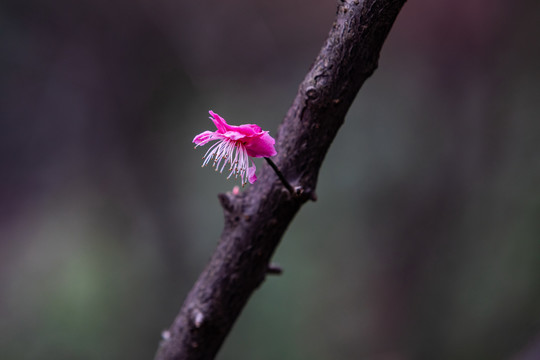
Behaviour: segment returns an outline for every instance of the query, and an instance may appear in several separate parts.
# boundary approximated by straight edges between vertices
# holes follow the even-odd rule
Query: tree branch
[[[287,227],[301,206],[309,199],[315,199],[315,191],[319,170],[327,151],[344,119],[345,115],[362,84],[376,69],[380,51],[387,35],[405,0],[348,0],[338,2],[337,16],[327,39],[314,63],[300,86],[294,101],[278,131],[276,147],[279,153],[274,159],[282,174],[296,190],[296,196],[290,193],[270,167],[264,166],[258,181],[241,194],[219,194],[219,199],[224,209],[225,223],[218,246],[209,263],[188,295],[178,315],[164,337],[156,355],[155,360],[208,360],[213,359],[252,292],[261,284],[268,272],[270,259]]]

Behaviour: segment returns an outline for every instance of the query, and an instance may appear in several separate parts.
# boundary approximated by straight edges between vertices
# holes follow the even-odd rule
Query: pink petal
[[[223,134],[224,138],[225,137],[232,140],[238,140],[243,138],[247,136],[236,131],[228,131]]]
[[[252,124],[242,124],[244,125],[237,126],[233,126],[229,125],[229,130],[237,131],[238,132],[243,134],[247,136],[252,136],[258,134],[262,132],[262,130],[258,125]]]
[[[214,123],[219,133],[225,133],[228,129],[227,130],[228,125],[225,120],[222,117],[210,110],[209,113],[211,116],[210,118]]]
[[[214,123],[219,133],[224,133],[228,132],[233,133],[237,133],[240,139],[242,136],[239,135],[252,136],[261,133],[262,129],[258,125],[252,124],[246,124],[238,126],[232,125],[227,124],[224,118],[210,110],[209,113],[211,115],[211,119]]]
[[[207,131],[204,132],[198,135],[193,139],[193,144],[194,142],[197,146],[201,146],[204,145],[210,141],[215,139],[217,138],[215,132]]]
[[[277,152],[274,147],[275,141],[266,131],[260,135],[248,138],[246,138],[245,146],[248,156],[253,157],[267,157],[276,156]]]
[[[254,163],[252,162],[253,167],[248,168],[247,172],[248,178],[249,183],[252,184],[257,181],[257,177],[255,173],[256,171],[256,167]]]

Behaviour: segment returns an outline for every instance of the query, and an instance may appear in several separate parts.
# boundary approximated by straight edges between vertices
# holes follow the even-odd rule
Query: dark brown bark
[[[294,101],[278,131],[276,148],[279,154],[273,159],[297,194],[292,196],[269,166],[264,167],[257,182],[240,195],[220,194],[219,199],[224,209],[225,223],[219,244],[208,265],[190,292],[173,324],[165,335],[156,356],[156,360],[188,359],[193,360],[213,359],[252,292],[261,284],[268,272],[269,262],[285,230],[302,204],[311,199],[316,200],[315,191],[319,169],[326,153],[344,119],[345,115],[362,84],[376,69],[380,50],[389,31],[405,0],[338,1],[337,16],[327,40],[301,85]]]

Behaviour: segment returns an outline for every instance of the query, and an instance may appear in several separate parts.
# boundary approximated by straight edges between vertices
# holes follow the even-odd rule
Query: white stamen
[[[211,146],[207,151],[203,157],[204,161],[202,167],[206,166],[212,161],[212,166],[217,171],[223,172],[226,164],[230,164],[229,170],[230,172],[227,178],[228,179],[234,174],[237,179],[239,176],[243,187],[247,182],[247,170],[249,166],[249,158],[247,154],[247,151],[243,143],[239,141],[234,141],[227,139],[222,139]],[[223,165],[221,163],[223,159]],[[219,168],[221,164],[221,169]]]

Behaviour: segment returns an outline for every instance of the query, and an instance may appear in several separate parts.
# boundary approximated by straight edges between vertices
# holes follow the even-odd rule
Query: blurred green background
[[[216,194],[230,190],[236,183],[200,165],[204,149],[193,150],[193,136],[212,127],[206,112],[212,109],[234,124],[255,122],[274,134],[296,93],[297,87],[320,48],[333,21],[336,3],[330,0],[265,1],[79,0],[2,0],[0,7],[0,359],[151,359],[156,350],[161,332],[170,325],[190,288],[211,255],[221,231],[222,213]],[[473,0],[441,1],[417,0],[406,3],[382,51],[379,68],[361,90],[321,169],[317,203],[307,203],[290,227],[274,259],[286,270],[282,276],[269,278],[252,297],[217,359],[297,360],[364,359],[389,360],[422,359],[540,359],[540,2],[534,1]]]

